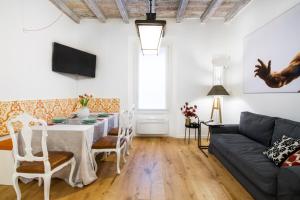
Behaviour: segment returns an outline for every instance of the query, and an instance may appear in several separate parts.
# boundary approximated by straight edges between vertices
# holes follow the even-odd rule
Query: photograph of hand
[[[265,24],[249,34],[245,36],[243,46],[243,83],[244,94],[271,93],[300,93],[300,45],[299,41],[300,29],[299,23],[296,19],[300,19],[300,4],[299,4],[277,18]]]
[[[299,51],[289,64],[280,71],[276,72],[276,71],[272,72],[271,69],[271,60],[268,61],[268,64],[265,64],[262,60],[258,58],[258,63],[259,64],[255,65],[255,69],[254,71],[255,77],[258,77],[263,80],[266,84],[268,86],[271,88],[279,88],[284,86],[290,83],[294,80],[300,77],[300,53]]]

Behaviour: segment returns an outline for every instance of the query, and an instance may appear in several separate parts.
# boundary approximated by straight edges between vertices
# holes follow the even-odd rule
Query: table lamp
[[[214,85],[211,89],[207,95],[210,96],[214,96],[214,99],[211,114],[211,120],[213,119],[214,111],[217,110],[219,111],[219,123],[222,123],[222,119],[221,104],[219,95],[220,96],[229,95],[229,94],[226,90],[222,85]]]

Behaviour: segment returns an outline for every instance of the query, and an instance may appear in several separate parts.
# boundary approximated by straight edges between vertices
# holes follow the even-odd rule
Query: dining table
[[[77,187],[82,187],[91,183],[95,181],[97,178],[96,172],[94,171],[93,160],[91,152],[92,145],[98,140],[102,137],[107,135],[110,129],[118,127],[119,121],[119,113],[111,113],[106,116],[99,117],[98,113],[91,113],[90,117],[97,120],[93,123],[84,124],[82,119],[77,118],[64,120],[64,122],[60,123],[52,123],[47,126],[47,131],[48,135],[47,140],[47,147],[48,151],[65,151],[72,152],[76,160],[76,165],[74,173],[73,181]],[[33,126],[33,132],[32,143],[33,153],[36,153],[42,151],[41,144],[42,130],[42,126]],[[60,178],[64,180],[68,183],[68,179],[70,171],[70,166],[69,166],[55,173],[52,177]],[[31,180],[23,180],[23,182],[28,182]],[[25,146],[22,144],[22,140],[20,139],[21,146]]]

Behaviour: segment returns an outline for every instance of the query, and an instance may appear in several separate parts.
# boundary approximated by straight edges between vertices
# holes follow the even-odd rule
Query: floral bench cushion
[[[0,101],[0,136],[3,136],[9,134],[6,124],[9,119],[14,117],[20,114],[25,112],[30,114],[36,117],[44,120],[49,121],[54,117],[65,117],[69,116],[73,112],[74,112],[81,107],[79,103],[77,98],[71,98],[67,99],[61,99],[39,100],[32,100],[10,101]],[[92,98],[89,103],[88,106],[91,112],[119,112],[120,108],[120,100],[116,98],[106,98],[108,99],[100,98]]]

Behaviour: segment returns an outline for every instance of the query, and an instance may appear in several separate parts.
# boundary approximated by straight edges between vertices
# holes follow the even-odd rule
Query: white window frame
[[[141,52],[140,47],[136,52],[136,58],[137,56],[134,77],[135,81],[134,88],[135,97],[134,99],[135,103],[137,106],[137,111],[140,113],[152,113],[163,114],[168,112],[170,108],[170,91],[171,75],[170,63],[171,59],[171,47],[168,45],[161,45],[161,48],[166,48],[167,52],[166,69],[166,93],[165,92],[166,98],[166,108],[164,109],[143,109],[139,108],[139,64],[140,54]]]

